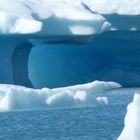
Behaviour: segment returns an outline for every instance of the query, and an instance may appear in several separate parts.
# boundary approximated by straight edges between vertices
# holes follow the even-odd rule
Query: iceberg
[[[116,88],[120,88],[121,86],[120,84],[113,82],[94,81],[94,82],[81,85],[77,85],[68,87],[57,88],[53,89],[46,88],[38,89],[33,89],[20,86],[12,85],[1,84],[0,87],[0,111],[16,111],[40,109],[62,108],[63,108],[70,107],[68,108],[77,107],[91,107],[101,105],[107,105],[109,102],[107,98],[108,97],[101,97],[99,93],[108,90]]]
[[[133,102],[128,105],[127,112],[124,123],[125,125],[123,130],[121,134],[118,139],[119,140],[139,140],[140,138],[140,128],[139,124],[140,120],[140,109],[139,111],[140,103],[140,94],[136,93],[134,96]]]
[[[88,35],[99,34],[105,31],[110,27],[110,23],[106,21],[104,17],[99,14],[94,14],[84,8],[80,0],[76,1],[78,2],[72,1],[58,1],[56,5],[56,1],[30,0],[24,0],[26,1],[18,0],[5,0],[0,2],[0,33],[5,34],[28,34],[35,33],[39,35]]]
[[[131,1],[127,0],[119,0],[115,1],[107,0],[91,0],[93,1],[85,0],[58,0],[56,5],[56,0],[4,0],[0,2],[0,33],[9,34],[31,34],[31,33],[40,35],[89,35],[100,34],[108,30],[132,30],[132,31],[140,29],[140,19],[139,21],[140,15],[140,7],[139,0],[135,0]]]
[[[42,26],[40,22],[33,20],[27,19],[23,17],[18,17],[20,16],[13,15],[9,13],[7,13],[0,11],[0,32],[3,33],[24,33],[22,34],[27,33],[37,32],[40,31],[41,27]]]
[[[108,0],[97,0],[99,1],[95,0],[90,1],[88,0],[81,0],[84,2],[89,5],[90,8],[95,12],[103,14],[111,14],[115,13],[121,15],[139,15],[140,13],[140,5],[139,0],[132,0],[134,1],[124,0],[123,1],[121,0],[114,1]]]
[[[140,24],[139,15],[140,11],[138,0],[128,2],[128,0],[121,1],[121,0],[116,1],[106,0],[100,1],[90,0],[92,1],[84,0],[57,0],[57,5],[55,0],[4,0],[0,2],[0,56],[1,62],[0,79],[0,83],[21,85],[29,87],[41,88],[45,86],[51,88],[65,86],[69,86],[75,84],[80,84],[96,80],[109,81],[114,81],[126,87],[135,87],[140,85],[139,62],[139,34]],[[126,81],[124,77],[129,78]],[[109,4],[113,6],[108,7]],[[49,49],[51,53],[48,53]],[[59,56],[59,60],[56,56]]]
[[[106,20],[110,22],[111,24],[111,30],[129,30],[133,31],[140,30],[140,4],[139,0],[135,0],[131,1],[127,0],[119,0],[115,1],[109,0],[90,0],[92,1],[86,0],[82,0],[83,4],[86,5],[87,9],[94,12],[95,13],[100,14],[106,18]]]

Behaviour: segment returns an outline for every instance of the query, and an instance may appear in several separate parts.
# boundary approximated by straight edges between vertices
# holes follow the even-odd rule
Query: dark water
[[[125,114],[126,106],[127,105],[114,105],[110,106],[93,108],[84,108],[72,109],[50,110],[39,111],[19,112],[10,112],[0,113],[0,139],[3,140],[58,140],[116,140],[120,133],[123,127],[123,119]]]

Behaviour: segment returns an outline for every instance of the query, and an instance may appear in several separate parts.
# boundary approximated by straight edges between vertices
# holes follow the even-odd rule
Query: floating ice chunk
[[[81,85],[77,85],[69,87],[67,87],[52,89],[45,88],[41,89],[32,89],[24,87],[12,85],[5,85],[1,84],[0,87],[0,111],[4,111],[21,110],[44,109],[56,107],[54,108],[62,107],[60,108],[69,107],[73,107],[92,106],[103,105],[108,103],[107,99],[104,97],[98,97],[96,100],[96,96],[99,94],[98,93],[114,88],[118,88],[122,86],[114,82],[108,82],[96,81],[91,83]]]
[[[125,123],[124,121],[125,125],[124,128],[121,134],[118,139],[119,140],[140,140],[140,94],[137,94],[137,92],[134,96],[133,102],[128,105],[127,112],[125,119]]]
[[[98,97],[96,98],[100,105],[107,105],[109,102],[107,97]]]

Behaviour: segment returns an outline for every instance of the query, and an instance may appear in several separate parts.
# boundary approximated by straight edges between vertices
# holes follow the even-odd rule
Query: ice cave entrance
[[[124,87],[135,87],[140,86],[140,54],[139,56],[140,48],[139,46],[140,42],[140,31],[111,31],[95,36],[84,44],[86,38],[75,37],[71,38],[66,38],[56,41],[56,39],[43,37],[26,36],[20,35],[2,35],[0,38],[0,62],[1,66],[0,73],[0,83],[6,83],[19,85],[23,85],[29,87],[39,88],[46,87],[55,88],[53,87],[67,86],[76,84],[80,84],[90,82],[96,80],[110,81],[114,81],[120,83]]]

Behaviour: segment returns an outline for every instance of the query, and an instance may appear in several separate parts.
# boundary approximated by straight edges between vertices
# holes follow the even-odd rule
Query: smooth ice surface
[[[81,85],[77,85],[68,87],[52,89],[45,88],[41,89],[32,89],[24,87],[12,85],[5,85],[1,84],[0,87],[0,111],[1,111],[23,110],[42,109],[54,108],[77,107],[93,106],[102,105],[107,105],[109,100],[105,97],[101,97],[99,93],[110,89],[117,88],[121,87],[122,86],[114,82],[110,82],[94,81],[94,82],[86,84]]]
[[[121,134],[118,139],[119,140],[139,140],[140,138],[140,124],[139,126],[140,120],[140,108],[139,110],[140,106],[140,94],[136,93],[134,96],[133,102],[128,105],[127,112],[125,119],[125,126]]]
[[[103,92],[103,96],[107,96],[108,100],[109,100],[109,104],[105,106],[88,107],[80,108],[67,108],[43,110],[22,111],[4,112],[0,112],[0,123],[1,121],[0,128],[0,140],[9,140],[21,139],[21,135],[23,140],[28,140],[32,139],[37,140],[45,139],[54,140],[94,140],[109,140],[116,140],[120,133],[123,128],[123,121],[126,111],[127,104],[131,102],[133,97],[133,93],[136,93],[140,91],[140,88],[137,89],[133,88],[120,88],[118,89],[106,90],[106,92]],[[100,97],[99,94],[98,92],[96,96]]]

